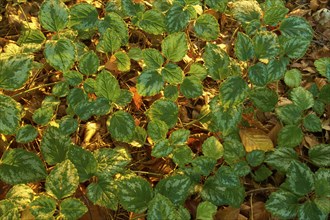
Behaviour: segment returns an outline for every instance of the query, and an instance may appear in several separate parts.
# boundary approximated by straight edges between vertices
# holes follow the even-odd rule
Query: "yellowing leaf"
[[[246,152],[250,152],[254,150],[258,150],[269,151],[273,150],[274,148],[273,142],[267,134],[261,130],[253,128],[242,128],[244,129],[240,129],[239,133],[244,147],[245,147]]]

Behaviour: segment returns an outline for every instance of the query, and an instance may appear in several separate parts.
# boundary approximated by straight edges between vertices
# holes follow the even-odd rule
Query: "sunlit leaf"
[[[56,32],[60,31],[66,27],[69,21],[69,11],[67,7],[62,1],[58,0],[47,0],[49,1],[44,1],[40,7],[40,10],[38,16],[39,16],[39,20],[43,28],[44,28],[49,31]]]
[[[198,17],[196,21],[194,26],[194,30],[196,34],[197,37],[203,40],[207,41],[216,40],[218,37],[220,33],[218,21],[217,20],[213,15],[209,14],[202,14],[202,15]]]
[[[161,45],[163,54],[164,54],[167,59],[174,62],[177,62],[183,59],[183,58],[186,54],[188,49],[188,44],[186,34],[183,32],[173,34],[169,35],[163,40]]]
[[[19,127],[19,123],[21,118],[21,112],[22,108],[20,104],[13,99],[8,96],[2,95],[0,93],[0,116],[1,114],[0,121],[0,125],[1,123],[0,129],[0,133],[5,134],[14,134]]]

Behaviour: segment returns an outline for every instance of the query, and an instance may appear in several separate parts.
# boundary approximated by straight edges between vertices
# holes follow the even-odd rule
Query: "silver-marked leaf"
[[[292,59],[298,59],[304,56],[310,44],[310,40],[307,40],[301,37],[288,37],[280,36],[279,39],[281,54],[285,55]]]
[[[183,58],[186,54],[188,50],[188,44],[186,34],[183,32],[178,32],[180,33],[176,33],[169,35],[163,40],[161,45],[162,51],[165,57],[169,60],[175,62],[177,62],[183,59]]]
[[[4,182],[12,185],[16,184],[25,183],[35,182],[44,179],[47,175],[45,167],[43,163],[40,159],[35,153],[29,152],[20,148],[16,148],[14,149],[10,149],[4,152],[1,159],[0,170],[0,179]]]
[[[291,92],[291,98],[294,104],[301,108],[301,110],[305,110],[310,108],[314,105],[314,101],[312,93],[302,87],[296,87],[298,88],[294,88]]]
[[[112,178],[107,178],[99,177],[97,182],[94,182],[88,185],[87,190],[87,196],[89,200],[93,202],[93,204],[105,207],[114,210],[116,210],[118,205],[118,200],[116,196],[117,190],[118,192],[116,184]]]
[[[159,74],[157,70],[145,70],[147,71],[143,71],[139,76],[137,80],[137,89],[138,93],[142,96],[150,96],[158,94],[163,88],[164,84],[164,82],[163,77]]]
[[[223,145],[219,142],[218,138],[217,140],[214,136],[212,136],[205,140],[202,146],[202,151],[205,156],[218,160],[219,159],[223,156],[224,150]]]
[[[116,59],[115,63],[119,71],[124,72],[126,72],[130,70],[131,64],[129,56],[127,55],[128,54],[122,51],[119,51],[115,53],[114,56]]]
[[[157,184],[155,190],[155,192],[159,193],[165,196],[170,199],[173,203],[177,205],[179,204],[183,204],[187,197],[188,197],[189,191],[192,185],[192,183],[189,177],[185,175],[174,175],[160,180]]]
[[[260,165],[264,162],[265,156],[265,152],[261,150],[254,150],[252,151],[248,153],[247,152],[246,159],[247,161],[252,167],[256,167]]]
[[[163,66],[164,60],[164,59],[161,53],[157,50],[153,48],[147,48],[149,49],[144,49],[142,52],[142,57],[144,61],[145,65],[146,63],[146,68],[150,69],[154,69],[154,70],[158,69]]]
[[[52,126],[49,126],[43,134],[40,147],[42,155],[46,162],[50,165],[54,165],[61,162],[66,159],[66,155],[69,149],[71,142],[71,141],[70,137],[63,134],[62,133],[60,129]]]
[[[40,125],[47,125],[51,120],[54,114],[54,111],[52,107],[43,107],[42,105],[42,107],[34,111],[32,118],[34,122]]]
[[[63,216],[64,219],[78,219],[82,217],[88,210],[84,203],[78,199],[74,198],[69,198],[62,200],[59,206],[60,215]]]
[[[236,163],[241,160],[241,158],[245,156],[246,152],[244,147],[241,141],[236,139],[231,139],[233,140],[227,140],[223,143],[224,151],[224,155],[223,155],[226,162],[227,163],[231,165],[235,164]]]
[[[248,76],[250,80],[254,85],[259,86],[264,86],[268,84],[269,82],[269,80],[267,70],[267,66],[264,64],[260,62],[258,62],[258,63],[254,65],[249,67],[248,70]]]
[[[15,134],[17,129],[19,128],[19,124],[21,119],[21,114],[22,108],[21,104],[15,101],[15,100],[8,96],[2,95],[0,93],[0,116],[1,114],[0,121],[0,125],[1,123],[0,129],[0,133],[5,134]]]
[[[103,53],[112,53],[119,49],[120,48],[122,44],[121,40],[122,40],[119,35],[114,29],[109,28],[105,30],[105,31],[101,36],[100,40],[96,47],[96,50]]]
[[[178,116],[178,111],[179,113],[178,107],[174,102],[167,100],[156,100],[147,111],[146,114],[150,120],[158,119],[165,122],[168,126],[170,128],[174,127],[175,123],[176,124]]]
[[[314,177],[315,183],[314,185],[315,189],[315,193],[317,197],[322,197],[328,200],[330,199],[330,185],[328,184],[330,180],[330,169],[324,168],[319,168],[315,173]],[[329,204],[328,205],[329,208],[326,209],[330,209]]]
[[[27,143],[32,141],[37,137],[38,133],[37,129],[31,125],[29,124],[30,125],[26,125],[19,128],[16,133],[16,141],[19,143]]]
[[[270,212],[275,216],[284,219],[291,219],[295,217],[296,217],[299,205],[298,199],[300,198],[296,195],[290,192],[280,190],[272,193],[266,203],[266,209]]]
[[[67,26],[69,19],[69,11],[67,7],[62,1],[58,0],[47,0],[49,1],[44,1],[40,7],[39,14],[39,20],[41,24],[42,27],[49,31],[56,32],[57,32],[63,29]]]
[[[201,80],[194,76],[188,76],[184,78],[182,83],[180,86],[180,92],[187,98],[197,98],[197,97],[202,95],[203,93],[203,86]]]
[[[244,101],[247,96],[248,86],[246,82],[239,76],[231,76],[221,83],[219,90],[220,93],[219,96],[223,106],[225,108],[236,106],[240,104]]]
[[[61,163],[57,164],[54,168],[49,174],[46,179],[45,187],[48,194],[53,196],[59,200],[69,196],[73,195],[78,187],[79,183],[79,177],[78,172],[73,163],[69,160],[66,160]]]
[[[320,74],[328,79],[329,82],[330,80],[330,57],[323,57],[325,58],[321,58],[315,61],[314,64],[317,70]]]
[[[164,80],[170,84],[176,85],[182,83],[184,76],[183,70],[177,65],[172,63],[169,63],[165,65],[161,72],[162,77],[163,75]]]
[[[215,44],[207,43],[205,48],[205,52],[203,54],[203,59],[205,63],[205,65],[207,69],[207,73],[215,80],[223,79],[229,75],[229,70],[230,60],[228,54],[223,50]]]
[[[150,34],[158,35],[164,33],[166,30],[165,17],[161,12],[157,10],[151,9],[152,10],[148,10],[143,14],[138,23],[138,25],[141,29]]]
[[[309,158],[312,162],[318,166],[330,166],[330,160],[328,160],[328,159],[330,155],[330,145],[328,144],[320,144],[311,148],[308,153],[309,157]]]
[[[71,146],[69,149],[67,157],[73,164],[77,170],[79,177],[79,182],[84,182],[96,174],[97,168],[97,162],[95,158],[91,152],[82,148],[83,147],[77,146]]]
[[[62,117],[59,123],[59,127],[61,131],[64,135],[70,135],[74,133],[78,128],[78,121],[70,116],[65,116],[63,117]]]
[[[285,57],[281,57],[283,58],[269,60],[271,61],[267,64],[267,70],[268,80],[269,82],[281,80],[283,77],[287,69],[286,67],[289,63],[289,59]]]
[[[290,148],[276,148],[274,152],[273,152],[268,156],[266,157],[265,162],[276,169],[281,172],[286,173],[292,161],[298,161],[298,156],[294,149]]]
[[[167,131],[168,133],[168,128],[167,124],[163,121],[156,119],[149,121],[147,128],[148,136],[155,142],[165,139],[166,137]]]
[[[51,66],[57,70],[64,72],[70,69],[73,65],[75,60],[76,52],[75,47],[72,41],[68,39],[60,39],[56,41],[52,40],[47,42],[46,41],[44,53],[46,60]]]
[[[315,114],[310,114],[305,117],[304,117],[303,121],[303,125],[306,130],[312,132],[318,132],[322,131],[322,123],[320,118]]]
[[[120,110],[111,115],[109,119],[110,124],[108,127],[108,129],[111,135],[111,137],[118,141],[127,142],[128,142],[132,139],[134,135],[135,125],[134,119],[132,115],[124,111]]]
[[[254,36],[252,40],[253,42],[253,46],[255,54],[255,56],[259,59],[270,59],[276,57],[279,53],[279,44],[278,40],[277,35],[271,32],[265,32],[267,31],[263,32],[259,32]]]
[[[206,0],[206,5],[207,5],[211,8],[216,10],[222,13],[223,12],[224,12],[227,7],[227,4],[229,0],[220,0],[222,1],[216,0]]]
[[[21,46],[24,46],[24,44],[43,44],[46,39],[46,38],[42,32],[41,30],[37,29],[29,29],[22,31],[18,40],[17,39],[17,44]]]
[[[276,92],[268,88],[254,88],[250,93],[250,98],[255,106],[259,109],[264,112],[269,112],[273,111],[278,101],[278,97]]]
[[[119,188],[118,196],[120,201],[120,203],[127,211],[131,211],[136,213],[140,213],[144,212],[147,208],[148,207],[148,203],[152,200],[153,195],[153,191],[149,182],[142,178],[137,176],[132,176],[134,177],[127,178],[120,181]]]
[[[174,4],[167,12],[165,19],[167,31],[170,33],[178,32],[181,31],[188,25],[190,17],[189,12],[189,11],[179,4]]]
[[[119,38],[120,38],[120,42],[122,46],[126,45],[128,42],[128,37],[129,39],[128,33],[128,29],[127,25],[121,16],[116,13],[112,12],[110,12],[105,16],[103,21],[99,22],[98,28],[101,34],[103,35],[107,30],[107,29],[111,29],[112,30],[111,33],[116,33]]]
[[[90,51],[81,56],[81,57],[79,60],[79,65],[78,63],[79,71],[82,73],[88,76],[89,75],[96,73],[99,67],[100,63],[99,59],[95,52],[94,51]]]
[[[7,199],[14,203],[19,210],[22,211],[32,202],[34,196],[34,192],[29,186],[22,184],[17,184],[19,185],[15,185],[7,192],[6,196],[6,200]]]
[[[248,23],[254,20],[259,20],[261,16],[262,12],[258,2],[254,0],[241,0],[243,1],[238,1],[234,2],[232,10],[233,16],[240,22],[244,24]]]
[[[85,3],[78,3],[80,4],[73,5],[70,9],[70,20],[68,26],[69,26],[75,30],[81,31],[85,31],[93,28],[97,25],[98,17],[98,13],[96,9],[93,5]]]
[[[220,33],[219,24],[217,20],[213,15],[209,14],[202,14],[202,15],[198,17],[196,21],[194,26],[194,30],[196,34],[197,37],[203,40],[207,41],[216,40],[218,37]]]
[[[116,78],[109,72],[105,70],[104,70],[96,76],[96,95],[100,97],[104,97],[111,101],[115,101],[120,95],[120,87],[118,82]]]
[[[281,106],[276,108],[276,110],[275,110],[277,115],[282,122],[286,124],[299,124],[299,123],[301,120],[302,115],[302,111],[297,105],[293,104],[289,104],[287,105]]]
[[[247,35],[243,33],[239,32],[238,32],[234,47],[235,54],[238,59],[242,61],[246,61],[254,57],[254,50],[251,38]]]
[[[289,11],[289,9],[283,6],[276,6],[274,7],[269,7],[265,10],[264,15],[264,23],[267,25],[276,26],[279,22],[283,20],[285,16]]]
[[[56,200],[51,197],[43,195],[41,195],[32,201],[30,205],[30,211],[33,216],[37,219],[53,219],[53,216],[56,210]]]
[[[303,133],[300,127],[299,127],[295,125],[286,125],[288,126],[284,126],[280,131],[278,135],[277,141],[279,147],[289,147],[293,148],[297,146],[302,142],[303,138]]]
[[[311,220],[317,219],[320,220],[327,220],[328,218],[328,213],[322,212],[319,208],[314,201],[308,200],[306,202],[301,205],[298,209],[298,219]]]
[[[152,220],[167,219],[176,219],[175,211],[176,213],[175,205],[166,197],[159,193],[158,192],[150,202],[149,201],[148,207],[148,211],[147,213],[148,219]]]
[[[0,88],[8,90],[14,90],[18,89],[24,85],[24,84],[27,80],[29,76],[29,71],[31,70],[32,66],[32,58],[27,56],[21,56],[17,55],[19,56],[11,56],[10,58],[6,59],[0,59]]]
[[[279,29],[284,37],[291,38],[296,38],[296,37],[310,41],[313,37],[313,30],[310,25],[303,17],[291,16],[286,18],[281,22]]]
[[[159,158],[168,156],[173,151],[173,147],[170,143],[168,139],[164,139],[157,142],[156,143],[152,149],[151,154],[154,157]]]
[[[302,79],[302,75],[300,71],[297,69],[291,69],[287,71],[286,72],[284,77],[284,81],[287,86],[292,87],[298,87],[301,83]]]
[[[173,157],[172,158],[173,162],[177,164],[180,167],[184,167],[186,164],[191,163],[194,156],[194,154],[189,146],[185,145],[181,146],[177,146],[173,149],[172,153]]]
[[[14,219],[21,219],[20,214],[20,212],[16,205],[12,202],[9,200],[5,199],[0,201],[0,218],[3,219],[9,220]]]
[[[197,208],[196,219],[205,220],[213,220],[215,215],[217,211],[217,206],[208,201],[204,201],[204,202],[199,203]]]
[[[193,170],[197,173],[204,176],[208,176],[214,169],[217,162],[217,159],[206,156],[199,156],[195,158],[194,158],[191,163],[193,167]]]

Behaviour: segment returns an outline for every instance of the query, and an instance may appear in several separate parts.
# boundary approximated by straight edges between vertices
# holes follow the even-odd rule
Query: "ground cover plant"
[[[204,0],[165,0],[143,1],[139,0],[75,1],[46,0],[42,1],[2,1],[1,21],[0,88],[0,145],[1,149],[0,172],[1,190],[0,219],[198,219],[327,219],[330,211],[330,147],[329,143],[330,59],[326,31],[322,34],[314,22],[327,25],[327,1],[312,1],[308,4],[278,0]],[[301,11],[303,7],[310,7],[314,21],[307,20],[308,16]]]

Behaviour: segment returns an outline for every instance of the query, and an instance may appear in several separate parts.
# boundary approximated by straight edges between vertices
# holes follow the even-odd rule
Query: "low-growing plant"
[[[284,180],[267,192],[266,209],[274,216],[284,219],[326,219],[330,211],[330,145],[323,143],[308,149],[302,146],[304,135],[311,132],[322,132],[322,119],[330,102],[330,84],[319,87],[314,83],[309,88],[302,86],[302,73],[297,69],[288,69],[289,62],[303,57],[313,38],[313,31],[309,23],[301,17],[290,16],[282,0],[257,1],[253,0],[179,0],[169,1],[163,0],[145,1],[119,0],[109,1],[104,5],[89,3],[65,3],[59,0],[45,0],[40,6],[38,17],[41,28],[26,21],[18,40],[7,45],[0,57],[0,132],[4,145],[0,165],[0,180],[12,186],[0,204],[0,219],[20,219],[23,212],[27,211],[36,219],[80,219],[88,210],[87,202],[79,199],[77,188],[85,187],[84,194],[92,204],[118,211],[120,206],[128,212],[144,213],[147,219],[190,219],[191,215],[184,203],[194,195],[198,204],[195,219],[212,219],[219,206],[240,207],[249,193],[243,182],[246,177],[260,184],[267,182],[276,171]],[[105,124],[112,146],[90,149],[78,141],[82,129],[93,121]],[[144,160],[162,158],[173,166],[170,173],[156,173],[157,182],[147,177],[149,173],[136,169],[135,150],[145,150]],[[283,126],[278,133],[276,144],[257,126],[256,112],[267,112],[275,116]],[[230,39],[222,38],[218,15],[229,18],[240,24]],[[45,98],[32,113],[23,105],[23,96],[41,89]],[[201,99],[203,104],[195,118],[187,122],[180,119],[181,110],[189,101],[201,103]],[[314,63],[319,75],[330,81],[330,58],[320,58]],[[192,126],[198,126],[206,135],[197,149],[192,147],[190,139],[195,133]],[[41,73],[56,80],[45,81],[40,85],[33,84]],[[279,85],[285,88],[287,100],[283,105],[279,101]],[[216,88],[208,98],[203,98],[210,85]],[[33,189],[31,183],[39,183],[39,190]],[[140,35],[143,42],[136,42]],[[145,122],[139,123],[141,117]]]

